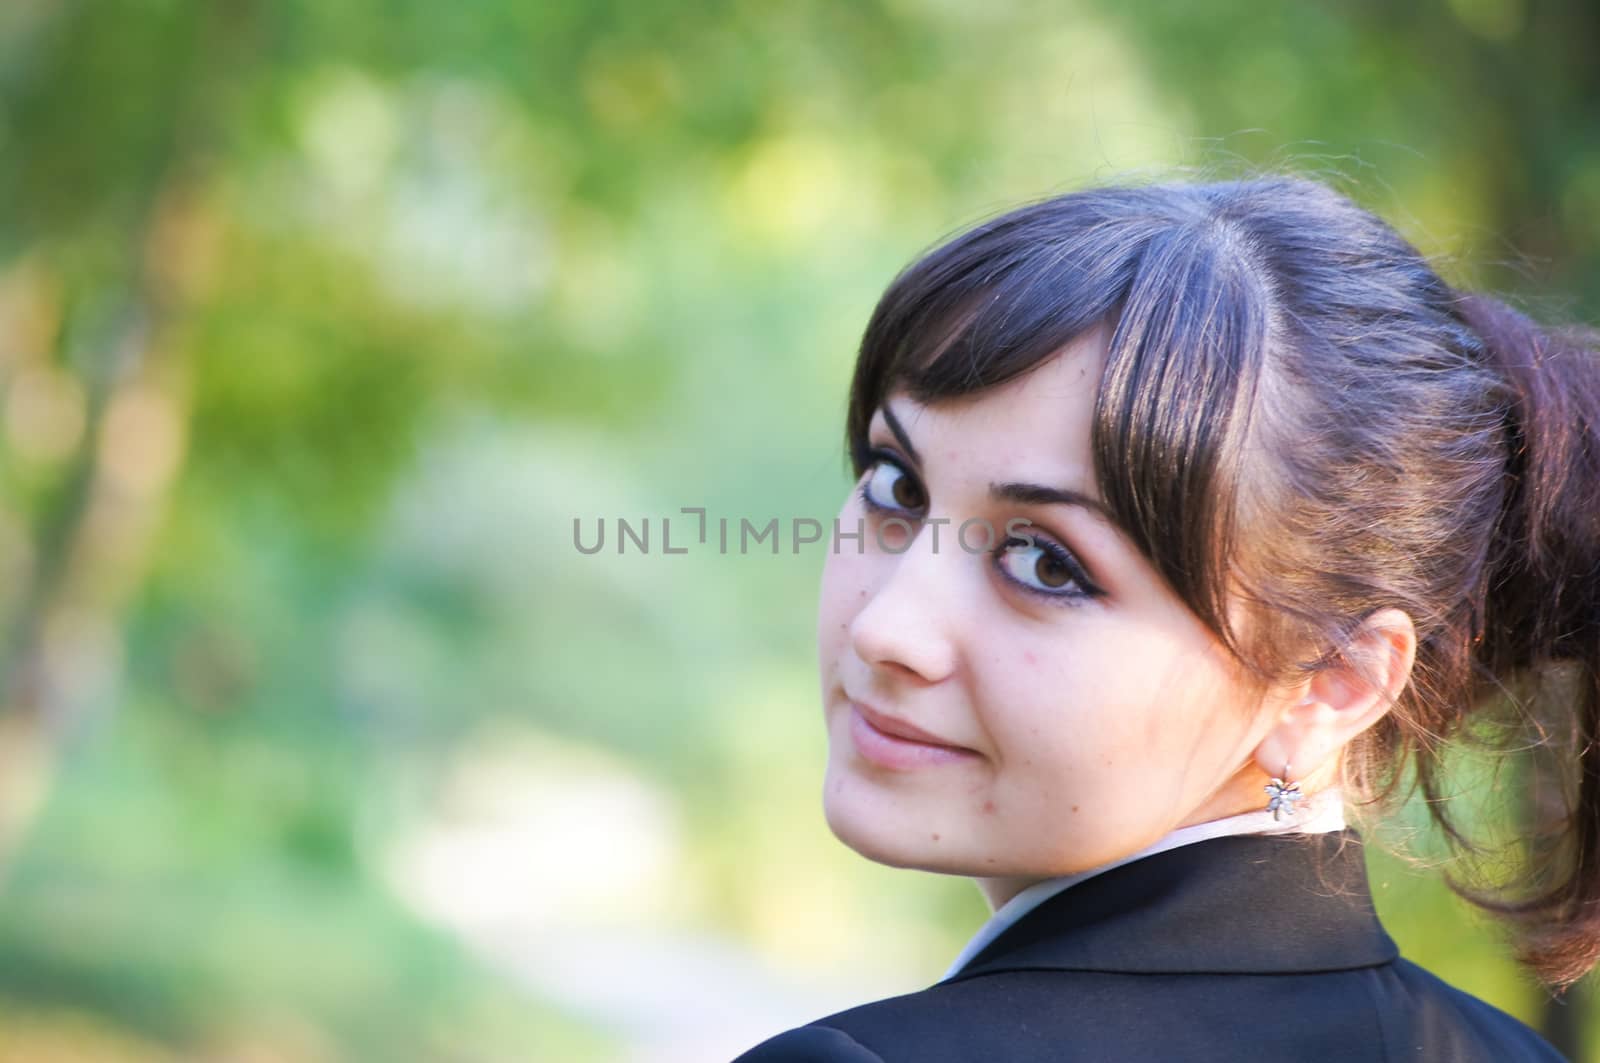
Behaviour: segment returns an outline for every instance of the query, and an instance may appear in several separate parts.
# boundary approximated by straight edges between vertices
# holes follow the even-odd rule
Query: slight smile
[[[863,759],[888,770],[907,771],[938,764],[979,758],[977,751],[948,743],[909,723],[883,714],[852,700],[851,705],[850,734],[856,749]]]

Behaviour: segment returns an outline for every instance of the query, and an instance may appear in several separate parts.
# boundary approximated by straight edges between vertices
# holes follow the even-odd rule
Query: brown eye
[[[919,486],[908,475],[901,475],[895,480],[892,490],[893,496],[898,503],[907,508],[918,508],[925,503],[925,499]]]
[[[1051,588],[1058,588],[1070,582],[1072,575],[1069,570],[1056,559],[1047,554],[1041,553],[1035,565],[1035,574],[1041,584]]]
[[[877,508],[892,510],[918,510],[926,504],[926,496],[919,484],[907,472],[891,462],[879,458],[874,466],[863,491],[868,502]]]
[[[1030,540],[1012,537],[997,550],[997,564],[1006,577],[1026,590],[1053,598],[1070,599],[1092,596],[1095,592],[1071,555],[1059,544],[1037,537]]]

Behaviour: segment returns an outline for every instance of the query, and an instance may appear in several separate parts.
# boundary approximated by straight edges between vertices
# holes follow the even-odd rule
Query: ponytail
[[[1483,343],[1484,355],[1506,384],[1505,433],[1508,445],[1505,502],[1493,536],[1472,661],[1481,697],[1516,689],[1532,695],[1513,699],[1539,736],[1529,785],[1531,821],[1529,886],[1517,900],[1493,899],[1456,888],[1475,904],[1513,919],[1520,929],[1519,956],[1547,983],[1564,986],[1578,979],[1600,960],[1600,359],[1590,336],[1545,331],[1518,312],[1491,298],[1473,295],[1460,298],[1456,313]],[[1531,799],[1555,794],[1554,803]]]

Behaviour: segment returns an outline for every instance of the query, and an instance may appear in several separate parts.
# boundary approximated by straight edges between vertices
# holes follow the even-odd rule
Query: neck
[[[1087,868],[1065,868],[1032,875],[974,877],[975,881],[993,913],[1029,887],[1042,882],[1060,882],[1066,884],[1149,854],[1192,841],[1229,834],[1317,832],[1340,829],[1344,826],[1342,794],[1335,785],[1310,794],[1293,816],[1280,820],[1262,810],[1261,802],[1256,802],[1220,815],[1206,816],[1206,805],[1160,837],[1124,855]]]

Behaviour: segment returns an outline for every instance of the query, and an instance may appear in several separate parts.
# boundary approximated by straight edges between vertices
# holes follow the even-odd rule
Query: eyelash
[[[1019,590],[1056,606],[1079,605],[1083,600],[1101,597],[1104,593],[1089,578],[1076,558],[1062,545],[1031,531],[1032,543],[1068,571],[1078,590],[1062,593],[1052,593],[1024,584],[1004,572],[1000,562],[1008,548],[1019,540],[1014,537],[1004,539],[989,551],[991,559],[1005,581]],[[903,476],[912,477],[911,473],[895,454],[879,447],[867,452],[861,482],[854,492],[868,512],[876,516],[902,516],[910,511],[882,505],[871,498],[868,489],[872,481],[870,474],[880,464],[893,465]]]

